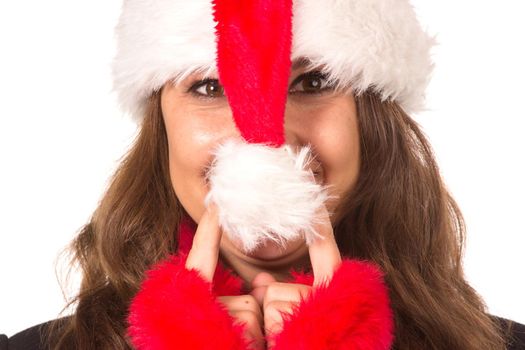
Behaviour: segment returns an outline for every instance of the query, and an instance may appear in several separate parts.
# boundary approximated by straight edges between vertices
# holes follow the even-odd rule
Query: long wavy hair
[[[372,91],[356,96],[361,152],[361,169],[356,185],[343,196],[335,212],[334,232],[342,256],[371,260],[378,264],[385,273],[395,317],[395,349],[500,350],[505,348],[503,331],[497,321],[488,315],[482,299],[466,281],[462,267],[462,255],[465,238],[464,222],[459,209],[444,185],[430,145],[418,125],[394,102],[383,102]],[[126,334],[128,305],[138,289],[147,269],[153,264],[177,251],[176,231],[185,211],[174,193],[169,174],[167,137],[160,105],[160,91],[150,96],[146,114],[133,145],[123,158],[97,208],[87,224],[83,226],[69,248],[71,268],[79,267],[83,276],[79,292],[64,308],[75,307],[73,315],[57,319],[49,328],[46,337],[51,349],[132,349]]]

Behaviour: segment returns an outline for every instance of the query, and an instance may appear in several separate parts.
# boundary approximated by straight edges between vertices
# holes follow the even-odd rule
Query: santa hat
[[[319,68],[337,88],[357,94],[369,89],[379,93],[383,100],[395,100],[407,113],[419,111],[424,106],[424,92],[434,67],[429,54],[435,40],[423,31],[408,0],[198,0],[124,0],[121,17],[116,28],[117,51],[113,66],[114,84],[121,105],[138,123],[143,117],[148,96],[169,81],[177,83],[193,72],[202,72],[205,77],[218,76],[225,90],[237,126],[245,140],[230,140],[213,150],[214,161],[208,173],[211,189],[206,198],[207,205],[213,202],[218,205],[221,225],[232,238],[240,241],[247,252],[269,239],[283,243],[303,235],[309,244],[316,235],[314,215],[329,197],[327,188],[317,184],[311,175],[310,163],[314,157],[308,144],[297,149],[284,143],[284,115],[291,62],[305,58],[311,68]]]

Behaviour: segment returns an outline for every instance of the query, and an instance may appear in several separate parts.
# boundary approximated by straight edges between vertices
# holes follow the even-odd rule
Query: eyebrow
[[[292,66],[291,69],[294,70],[301,68],[307,67],[307,66],[311,65],[312,61],[305,57],[299,57],[292,62]]]

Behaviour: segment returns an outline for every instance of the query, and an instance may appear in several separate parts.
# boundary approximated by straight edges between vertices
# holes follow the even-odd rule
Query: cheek
[[[205,181],[203,173],[210,160],[212,148],[225,137],[231,137],[231,128],[227,127],[229,118],[228,112],[217,108],[213,110],[195,108],[190,105],[178,102],[172,109],[169,105],[163,105],[163,112],[169,148],[169,168],[172,185],[177,196],[183,207],[195,222],[199,222],[200,218],[204,212],[204,199],[209,189]]]
[[[168,138],[169,154],[169,166],[171,181],[175,192],[179,200],[193,220],[197,220],[202,214],[204,209],[202,204],[206,193],[206,186],[202,174],[203,168],[207,160],[207,139],[206,134],[201,132],[182,123],[178,123],[176,126],[166,122],[166,129]]]
[[[213,146],[222,135],[219,126],[224,113],[217,114],[218,111],[200,110],[182,102],[179,98],[178,103],[171,105],[167,103],[163,106],[163,112],[169,148],[169,168],[172,185],[179,200],[185,209],[194,221],[198,222],[204,211],[204,197],[208,191],[203,174],[210,157],[210,152]]]
[[[311,141],[318,153],[320,159],[323,165],[324,175],[324,180],[326,185],[332,185],[329,193],[341,197],[346,192],[352,189],[356,182],[358,177],[360,166],[360,148],[358,126],[355,109],[350,106],[343,105],[338,108],[334,107],[329,110],[324,112],[326,117],[319,119],[321,124],[316,127],[317,132]],[[336,200],[328,206],[332,208],[337,204],[338,200]]]

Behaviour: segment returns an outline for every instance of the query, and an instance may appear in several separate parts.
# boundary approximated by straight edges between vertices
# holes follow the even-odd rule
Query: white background
[[[119,112],[111,91],[110,64],[114,51],[113,32],[120,6],[120,1],[93,1],[49,0],[14,1],[0,0],[0,332],[9,335],[35,324],[54,318],[65,304],[55,274],[54,263],[57,255],[89,218],[102,194],[108,178],[131,141],[136,127]],[[414,1],[423,24],[432,33],[437,33],[440,44],[433,52],[437,67],[428,90],[428,111],[417,116],[433,145],[446,182],[462,209],[467,221],[469,235],[465,263],[467,278],[487,302],[490,312],[525,323],[524,243],[525,187],[524,183],[525,117],[523,98],[525,75],[525,43],[524,2],[520,0],[487,1],[453,0],[429,1]],[[76,289],[78,278],[73,278],[67,292]]]

